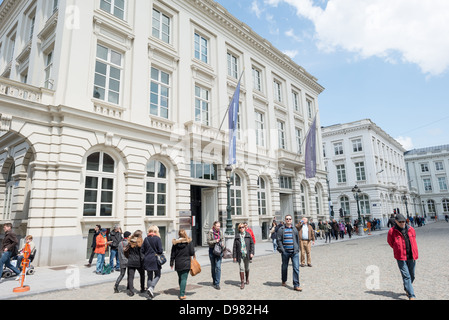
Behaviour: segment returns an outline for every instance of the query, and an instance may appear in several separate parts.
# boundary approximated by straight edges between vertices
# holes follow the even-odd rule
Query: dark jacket
[[[177,239],[173,239],[172,244],[171,254],[170,261],[170,265],[171,267],[175,266],[175,270],[177,271],[190,270],[191,262],[191,257],[195,255],[193,243],[190,239],[181,238]]]
[[[285,226],[286,225],[283,225],[278,229],[277,234],[277,240],[278,250],[281,254],[285,252],[283,245]],[[299,252],[300,248],[299,247],[299,235],[298,231],[296,227],[292,225],[291,227],[293,232],[293,236],[294,254],[300,253]]]
[[[112,241],[112,244],[110,245],[111,249],[117,250],[119,244],[123,238],[121,233],[113,230],[113,231],[110,232],[109,237],[109,241]]]
[[[237,260],[240,264],[240,262],[242,258],[241,246],[241,242],[240,233],[238,232],[235,236],[233,248],[233,258]],[[244,240],[246,245],[247,253],[247,257],[250,258],[250,254],[254,254],[254,243],[251,234],[245,231],[245,235]]]
[[[3,253],[5,248],[10,252],[11,252],[11,257],[15,257],[13,256],[17,255],[18,249],[17,250],[18,240],[16,234],[10,230],[5,233],[5,236],[2,242],[1,253]]]
[[[150,271],[155,271],[161,268],[157,262],[156,254],[163,254],[162,244],[161,239],[157,236],[147,236],[145,239],[141,249],[143,254],[144,258],[143,266],[145,270]]]
[[[118,250],[118,254],[120,265],[120,269],[124,269],[127,267],[128,263],[128,259],[124,254],[124,249],[127,245],[128,243],[128,239],[124,239],[119,243]]]
[[[96,247],[96,238],[100,233],[100,231],[97,231],[93,236],[93,240],[91,246],[92,249],[95,249]]]
[[[127,265],[127,266],[133,268],[142,268],[143,264],[143,259],[144,257],[141,251],[141,247],[139,247],[137,243],[132,241],[130,238],[128,242],[129,248],[128,250],[129,254]]]

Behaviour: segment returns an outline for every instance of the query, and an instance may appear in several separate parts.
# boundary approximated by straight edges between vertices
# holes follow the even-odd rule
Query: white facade
[[[230,14],[220,5],[211,0],[159,1],[84,1],[4,0],[0,8],[0,214],[0,224],[11,221],[20,237],[33,234],[39,253],[35,261],[38,265],[59,265],[83,261],[89,252],[92,230],[97,223],[109,229],[118,222],[124,231],[146,230],[152,223],[160,226],[164,245],[175,237],[179,228],[189,228],[198,245],[202,245],[214,220],[226,220],[226,181],[224,169],[227,161],[228,140],[226,110],[242,73],[237,160],[232,185],[233,224],[247,220],[259,239],[268,238],[268,228],[273,218],[290,213],[297,219],[303,215],[317,219],[326,214],[327,185],[323,156],[318,154],[317,177],[305,180],[303,148],[301,144],[316,115],[318,144],[322,144],[318,110],[318,96],[323,90],[316,79]]]
[[[409,185],[412,195],[412,205],[417,213],[421,216],[425,215],[429,218],[434,219],[436,215],[440,219],[444,219],[444,215],[449,215],[449,196],[448,183],[449,161],[449,145],[443,145],[432,147],[415,149],[405,152],[405,161],[407,169]]]
[[[369,119],[334,125],[322,128],[323,138],[323,148],[325,156],[325,163],[328,173],[331,201],[336,219],[340,219],[340,207],[347,218],[352,222],[358,217],[357,204],[351,189],[356,185],[361,189],[362,193],[359,200],[361,216],[371,220],[375,218],[380,219],[384,227],[395,209],[406,215],[408,209],[411,215],[410,207],[411,199],[407,184],[406,169],[404,159],[404,149],[400,144]],[[404,196],[408,199],[406,206]]]

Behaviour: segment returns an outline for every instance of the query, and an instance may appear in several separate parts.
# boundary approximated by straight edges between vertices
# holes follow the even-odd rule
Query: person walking
[[[298,230],[299,236],[300,252],[301,252],[300,256],[301,262],[300,266],[303,267],[305,266],[305,258],[307,255],[307,265],[312,268],[311,259],[311,245],[315,243],[315,233],[312,226],[308,222],[307,218],[302,218],[302,224],[297,224],[296,227]]]
[[[276,252],[277,250],[277,242],[276,233],[277,225],[276,221],[273,221],[270,230],[270,236],[272,240],[273,246],[273,251]]]
[[[95,238],[96,240],[95,251],[93,251],[97,254],[96,273],[97,274],[103,274],[103,269],[105,262],[105,258],[106,250],[108,245],[107,234],[106,236],[107,229],[103,228],[100,231],[99,235]]]
[[[180,287],[179,298],[181,300],[186,300],[186,289],[188,276],[190,271],[191,263],[191,257],[195,256],[195,252],[193,244],[192,239],[188,237],[184,229],[180,229],[178,233],[179,239],[172,239],[172,246],[170,260],[170,266],[172,270],[174,266],[178,276],[178,282]]]
[[[280,227],[277,233],[277,240],[278,250],[281,254],[282,259],[281,274],[282,286],[286,286],[288,266],[291,258],[293,269],[293,285],[295,291],[302,291],[299,281],[299,234],[297,228],[294,227],[292,223],[292,215],[285,215],[285,224]]]
[[[325,242],[326,244],[329,238],[329,243],[331,243],[332,235],[332,227],[330,221],[329,222],[325,221],[324,223],[325,231]]]
[[[350,239],[352,238],[352,234],[353,228],[349,220],[346,224],[346,227],[347,233]]]
[[[118,255],[120,270],[120,274],[116,281],[115,285],[114,286],[114,293],[119,293],[118,287],[124,276],[126,272],[128,263],[128,259],[125,255],[124,250],[127,247],[128,243],[128,239],[131,234],[129,231],[126,231],[123,236],[123,238],[118,245]],[[129,289],[128,285],[127,287],[127,291]]]
[[[127,268],[128,272],[127,287],[127,292],[129,296],[134,296],[134,280],[136,271],[140,274],[140,291],[141,293],[145,292],[145,275],[143,267],[143,258],[142,249],[143,243],[142,230],[136,230],[129,239],[126,250],[127,252],[125,256],[128,255]]]
[[[333,234],[335,238],[335,240],[338,240],[339,232],[339,227],[338,223],[334,218],[332,221],[332,228]]]
[[[250,261],[254,255],[254,248],[255,246],[251,234],[246,231],[245,225],[241,223],[238,227],[238,231],[235,236],[233,248],[233,261],[239,263],[241,285],[240,288],[244,290],[245,284],[249,286],[249,267]],[[246,277],[246,283],[245,280],[245,275]]]
[[[2,280],[3,270],[4,266],[5,266],[12,270],[16,275],[20,275],[20,270],[12,265],[10,261],[13,256],[17,255],[18,249],[17,251],[18,240],[16,234],[12,230],[12,223],[5,223],[3,228],[5,235],[2,241],[1,250],[2,255],[0,261],[0,283]]]
[[[390,229],[388,233],[387,240],[388,244],[392,247],[394,256],[397,262],[403,281],[404,289],[408,298],[413,301],[416,298],[412,284],[415,278],[415,269],[416,261],[418,258],[418,246],[417,246],[415,229],[413,227],[406,225],[406,218],[401,214],[397,214],[395,218],[395,226]]]
[[[339,229],[340,239],[344,239],[345,231],[346,227],[345,229],[345,223],[344,225],[343,221],[340,221],[339,225]]]
[[[161,272],[162,266],[158,262],[157,255],[162,255],[163,253],[162,242],[160,237],[159,228],[154,225],[150,226],[148,231],[148,235],[145,239],[144,243],[142,247],[142,252],[144,255],[144,268],[147,272],[148,279],[147,282],[147,292],[150,298],[154,298],[154,290],[161,277]]]
[[[96,225],[94,228],[94,232],[91,247],[92,251],[88,262],[85,266],[90,268],[92,266],[92,262],[95,255],[96,241],[96,237],[100,234],[101,226],[102,225]]]
[[[215,221],[212,228],[208,233],[207,238],[207,242],[209,246],[209,256],[211,264],[211,272],[213,283],[213,287],[218,290],[220,290],[221,268],[223,253],[220,255],[214,255],[214,248],[217,243],[222,247],[223,251],[225,246],[224,243],[225,240],[223,236],[223,232],[220,229],[221,225],[219,221]]]
[[[120,263],[118,255],[118,246],[120,242],[121,242],[123,238],[120,226],[116,224],[111,232],[109,233],[108,238],[111,244],[110,247],[110,259],[109,259],[112,270],[119,271],[120,271]],[[116,264],[114,268],[114,259],[116,260]]]

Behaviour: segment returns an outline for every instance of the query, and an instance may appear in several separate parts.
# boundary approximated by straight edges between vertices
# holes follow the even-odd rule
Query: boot
[[[249,285],[249,270],[248,270],[244,273],[246,273],[246,285]]]
[[[245,274],[244,272],[240,272],[240,274],[241,284],[240,289],[244,289],[245,285],[245,280],[244,282],[245,278]]]

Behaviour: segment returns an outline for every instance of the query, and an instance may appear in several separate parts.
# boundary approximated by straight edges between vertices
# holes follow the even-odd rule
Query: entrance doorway
[[[191,202],[192,224],[192,239],[195,246],[207,246],[207,234],[213,225],[214,221],[218,220],[218,200],[217,189],[207,187],[191,185],[190,194],[191,192]]]
[[[281,219],[283,220],[286,215],[289,214],[292,216],[292,221],[294,225],[295,223],[295,215],[293,211],[293,196],[290,194],[282,194],[281,192],[280,197]]]

